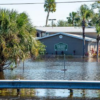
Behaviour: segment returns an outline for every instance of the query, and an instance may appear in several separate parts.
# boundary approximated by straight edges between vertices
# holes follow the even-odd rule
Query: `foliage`
[[[27,59],[30,55],[35,55],[35,56],[39,54],[38,51],[42,50],[40,49],[41,47],[41,43],[37,42],[35,39],[34,40],[36,31],[33,27],[27,14],[23,12],[24,13],[17,13],[16,11],[12,10],[0,9],[0,71],[4,69],[3,66],[6,64],[8,65],[12,63],[13,61],[16,65],[18,59],[23,60]],[[8,64],[5,62],[9,62],[9,64]]]
[[[98,9],[96,8],[100,9],[100,1],[98,1],[92,4],[92,9]]]
[[[46,26],[47,26],[49,15],[50,12],[52,12],[52,13],[56,11],[56,7],[55,0],[45,0],[44,8],[47,13],[48,11],[46,21]]]
[[[58,28],[59,27],[63,27],[67,26],[67,21],[59,20],[57,23]]]
[[[55,12],[56,11],[56,7],[55,0],[45,0],[45,2],[44,7],[46,12],[50,11],[51,12]]]
[[[96,29],[97,35],[100,35],[100,25],[98,24],[96,24]]]
[[[69,14],[69,18],[68,16],[67,19],[70,27],[71,26],[75,26],[76,21],[76,17],[77,13],[76,12],[72,12]]]
[[[84,4],[83,6],[82,4],[77,12],[71,12],[69,15],[69,17],[67,17],[68,26],[81,26],[81,21],[82,23],[83,17],[85,19],[87,27],[89,25],[91,25],[91,23],[90,23],[93,17],[93,12],[94,14],[93,10],[86,5]]]

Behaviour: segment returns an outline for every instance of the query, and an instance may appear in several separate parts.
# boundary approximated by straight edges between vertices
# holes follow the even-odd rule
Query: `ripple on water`
[[[100,80],[100,59],[98,63],[96,60],[97,59],[88,59],[82,60],[84,59],[75,58],[77,59],[66,59],[65,62],[65,67],[67,70],[65,72],[61,69],[64,69],[64,61],[59,59],[51,60],[51,58],[49,62],[49,59],[45,61],[36,61],[34,62],[30,60],[26,60],[25,62],[24,71],[23,70],[23,65],[21,62],[18,67],[12,71],[10,70],[5,70],[4,73],[5,79],[16,79],[16,77],[21,77],[22,79],[41,80]],[[35,90],[37,94],[34,94],[38,97],[41,97],[46,98],[44,97],[58,98],[60,95],[63,99],[65,98],[70,98],[68,99],[69,100],[79,100],[74,98],[79,98],[80,98],[84,100],[83,98],[91,98],[91,100],[94,98],[100,98],[100,90],[75,90],[73,91],[73,95],[70,94],[69,90],[62,90],[54,89],[56,90],[44,89],[37,89]],[[69,99],[72,97],[74,97],[71,99]],[[57,100],[56,98],[55,100]]]

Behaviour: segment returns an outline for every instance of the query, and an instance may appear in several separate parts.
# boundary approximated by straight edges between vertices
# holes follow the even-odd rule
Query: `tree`
[[[90,23],[93,17],[93,13],[94,13],[92,9],[91,9],[86,5],[84,4],[83,6],[82,4],[77,12],[71,12],[69,15],[69,17],[67,17],[68,26],[81,26],[83,18],[84,18],[87,23],[86,22],[87,26],[92,24]]]
[[[92,4],[92,9],[99,9],[100,11],[100,1],[96,1],[96,2]]]
[[[86,24],[88,27],[88,22],[89,24],[92,19],[93,15],[93,13],[94,13],[92,9],[90,9],[85,3],[83,6],[82,4],[79,10],[81,20],[83,20],[83,17],[87,23]]]
[[[77,13],[75,12],[71,12],[69,15],[69,17],[67,17],[68,23],[73,26],[75,25],[75,18]]]
[[[49,13],[52,12],[52,13],[56,11],[56,7],[55,0],[45,0],[45,2],[44,7],[46,12],[47,12],[46,25],[46,27],[48,23]]]
[[[52,27],[56,27],[57,26],[54,22],[52,26]]]
[[[97,23],[96,25],[97,37],[97,59],[99,55],[99,49],[98,51],[99,46],[100,34],[100,24]]]
[[[63,27],[67,26],[67,21],[61,20],[60,19],[57,23],[58,28],[59,27]]]
[[[98,9],[98,14],[97,12],[94,16],[93,23],[96,29],[97,35],[97,59],[99,55],[98,56],[99,52],[99,49],[98,51],[99,46],[100,34],[100,1],[97,2],[93,3],[92,6],[93,9]]]
[[[36,51],[38,52],[40,51],[38,42],[34,39],[35,37],[36,30],[33,27],[26,13],[17,13],[16,11],[12,10],[12,11],[4,9],[0,9],[0,70],[1,72],[5,69],[9,67],[12,63],[15,63],[16,66],[18,59],[21,61],[23,60],[23,61],[29,57],[31,56],[29,55],[35,55]]]

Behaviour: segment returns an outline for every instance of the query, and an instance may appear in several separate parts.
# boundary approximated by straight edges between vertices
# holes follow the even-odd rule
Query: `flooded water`
[[[64,61],[63,59],[55,58],[50,59],[52,58],[41,61],[34,61],[30,60],[30,59],[25,61],[24,68],[23,67],[23,63],[20,63],[17,68],[16,68],[13,70],[6,69],[3,74],[1,72],[0,74],[1,78],[8,79],[15,79],[19,77],[22,79],[31,80],[100,80],[100,60],[96,61],[98,60],[92,58],[90,59],[77,58],[71,59],[65,59],[65,67],[66,71],[64,71]],[[15,100],[19,99],[22,100],[21,98],[29,100],[100,100],[100,90],[73,90],[73,94],[72,95],[68,89],[21,89],[21,92],[20,97],[16,96],[16,90],[12,89],[6,89],[6,94],[4,90],[4,93],[3,90],[0,90],[0,95],[1,99],[0,100],[10,100],[15,99]],[[7,96],[9,97],[6,97]],[[13,98],[10,98],[11,97]]]

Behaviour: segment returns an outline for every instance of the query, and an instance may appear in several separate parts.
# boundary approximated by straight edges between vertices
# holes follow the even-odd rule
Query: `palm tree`
[[[89,22],[90,24],[90,20],[92,20],[93,14],[94,13],[92,9],[90,9],[87,5],[83,4],[85,5],[81,5],[79,12],[80,12],[80,17],[82,21],[83,19],[84,18],[87,23],[86,24],[87,26]]]
[[[75,22],[76,14],[78,13],[74,12],[71,12],[69,15],[69,17],[67,17],[68,23],[72,25],[73,26],[75,26]]]
[[[94,26],[95,24],[97,35],[97,59],[99,56],[99,51],[98,50],[100,37],[100,18],[98,14],[98,18],[96,14],[97,19],[96,17],[95,23]]]
[[[52,12],[52,13],[56,11],[56,7],[55,0],[45,0],[45,2],[44,7],[46,12],[47,12],[46,25],[46,27],[48,23],[49,13]]]
[[[83,57],[84,59],[85,49],[85,32],[86,20],[88,24],[88,19],[91,15],[90,11],[87,5],[83,4],[85,5],[81,5],[80,9],[79,9],[81,21],[81,23],[83,30]]]
[[[92,20],[93,25],[96,27],[97,37],[97,59],[99,56],[99,49],[98,51],[100,37],[100,1],[98,1],[92,4],[92,9],[95,10],[93,9],[98,9],[98,13],[95,13]]]
[[[97,35],[97,59],[99,56],[99,49],[98,51],[100,37],[100,26],[97,25],[96,27]]]
[[[35,55],[37,49],[37,54],[39,51],[39,47],[40,47],[38,43],[34,38],[36,37],[34,37],[36,33],[36,32],[32,25],[31,24],[31,23],[26,13],[20,13],[20,14],[15,11],[12,10],[12,11],[4,9],[0,9],[0,59],[1,57],[0,62],[0,71],[2,71],[8,67],[14,62],[16,64],[18,59],[23,60],[24,60],[30,56],[31,55]],[[5,67],[3,66],[6,65]]]

